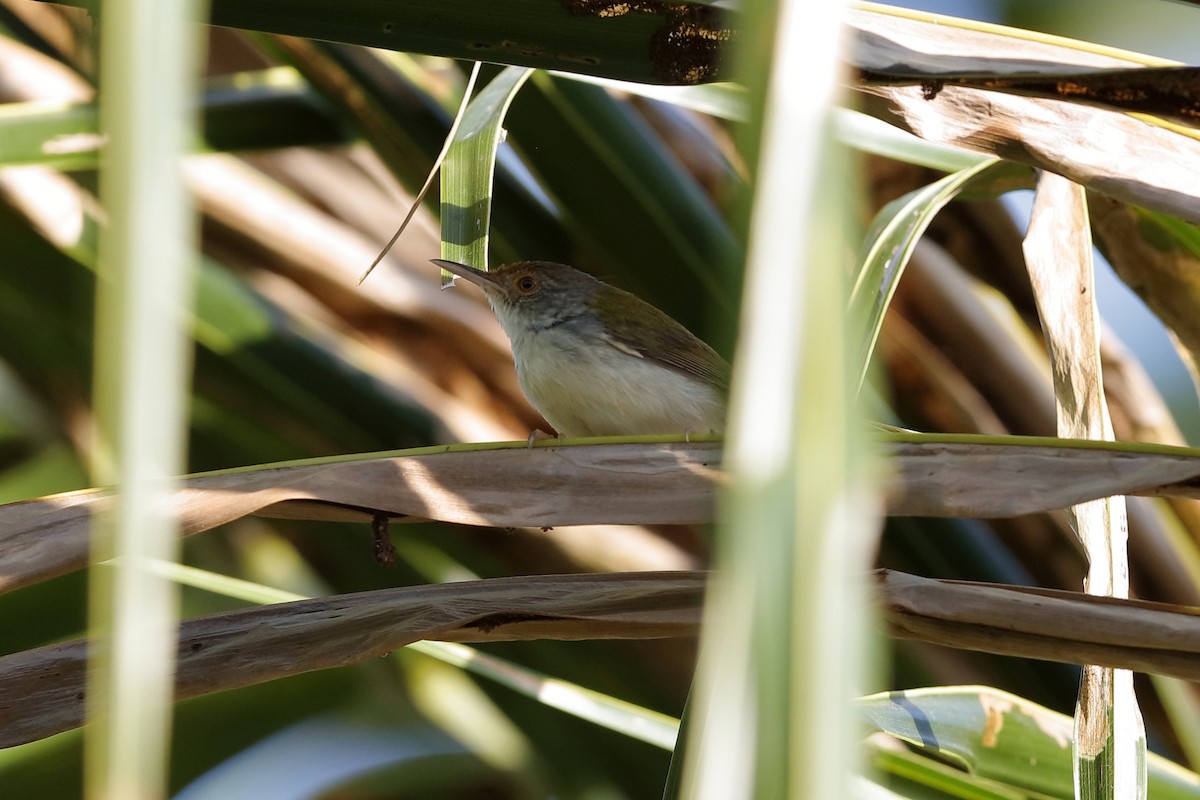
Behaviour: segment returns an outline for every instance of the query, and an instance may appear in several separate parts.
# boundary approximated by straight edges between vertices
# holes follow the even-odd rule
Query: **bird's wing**
[[[638,301],[637,308],[638,318],[618,307],[614,315],[609,307],[610,319],[605,338],[611,346],[629,354],[654,361],[724,389],[729,388],[730,366],[714,350],[679,323],[658,309]],[[646,320],[640,318],[649,313],[653,314],[654,335],[647,336],[643,333],[635,336],[634,331],[645,331]]]

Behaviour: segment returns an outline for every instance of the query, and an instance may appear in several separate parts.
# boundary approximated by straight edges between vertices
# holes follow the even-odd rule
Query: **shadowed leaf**
[[[293,602],[184,620],[178,638],[176,696],[180,699],[246,686],[308,671],[343,666],[379,656],[422,639],[468,642],[550,639],[659,638],[692,635],[697,631],[705,579],[693,573],[619,573],[594,576],[586,575],[524,577],[391,589]],[[78,726],[83,718],[86,642],[78,639],[0,658],[0,747],[10,747]]]
[[[554,442],[529,449],[524,442],[420,449],[397,454],[327,458],[203,474],[189,478],[173,501],[186,536],[250,515],[368,522],[374,517],[425,519],[498,527],[537,527],[594,524],[686,524],[712,521],[714,497],[721,483],[721,446],[715,442],[569,445]],[[893,475],[887,492],[888,514],[900,516],[1005,517],[1054,510],[1115,494],[1200,497],[1200,457],[1188,448],[1017,437],[887,435]],[[83,567],[90,512],[108,496],[93,489],[0,506],[0,590],[9,590]]]

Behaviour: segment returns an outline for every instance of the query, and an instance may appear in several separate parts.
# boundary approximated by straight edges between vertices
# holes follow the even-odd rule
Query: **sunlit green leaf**
[[[509,67],[500,73],[468,106],[442,169],[441,221],[442,239],[441,257],[483,269],[487,269],[493,181],[497,152],[504,136],[502,127],[505,115],[516,94],[531,74],[533,70],[517,67]]]
[[[971,182],[1003,167],[997,160],[981,160],[968,167],[891,202],[878,213],[864,240],[864,249],[859,259],[858,272],[850,297],[850,317],[862,337],[855,364],[858,383],[864,379],[882,326],[885,314],[916,245],[936,214]]]
[[[858,702],[858,708],[873,728],[898,738],[939,759],[953,763],[974,775],[1054,798],[1068,799],[1074,797],[1071,754],[1072,718],[1010,694],[987,687],[968,686],[908,690],[868,696]],[[1159,800],[1200,797],[1200,777],[1152,754],[1149,761],[1150,799]]]
[[[990,161],[989,157],[925,140],[876,118],[855,110],[842,108],[837,110],[834,116],[835,133],[841,142],[861,151],[947,172],[957,172],[974,167],[985,161]]]

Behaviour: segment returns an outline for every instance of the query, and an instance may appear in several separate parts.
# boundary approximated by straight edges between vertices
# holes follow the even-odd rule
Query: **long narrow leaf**
[[[498,149],[504,139],[503,122],[511,102],[533,71],[527,68],[509,67],[496,76],[468,106],[450,148],[442,170],[441,203],[442,257],[482,269],[487,269],[490,229],[493,179]],[[449,283],[448,273],[443,279],[444,285]]]
[[[186,534],[195,534],[249,515],[369,522],[374,515],[395,519],[436,519],[460,524],[534,527],[591,524],[670,524],[712,522],[715,495],[724,478],[717,468],[723,452],[714,442],[542,444],[529,449],[524,442],[420,449],[380,454],[315,459],[192,476],[170,502]],[[888,514],[915,516],[1003,517],[1049,511],[1116,494],[1200,496],[1200,455],[1187,448],[1122,443],[1078,442],[1020,437],[890,435],[887,449],[894,471],[886,493]],[[0,590],[6,591],[80,568],[84,562],[90,513],[110,501],[106,492],[95,490],[58,495],[0,506]]]
[[[107,224],[101,233],[96,305],[95,405],[98,428],[92,468],[98,483],[117,487],[92,534],[88,617],[94,645],[86,655],[86,688],[88,728],[85,743],[86,790],[88,798],[155,798],[163,795],[167,780],[172,709],[170,695],[176,654],[177,586],[145,568],[149,560],[174,561],[178,556],[177,520],[163,502],[174,490],[174,479],[185,462],[190,341],[187,310],[193,299],[195,216],[179,167],[191,126],[192,95],[198,72],[199,36],[186,17],[205,10],[200,2],[159,4],[151,0],[121,0],[108,4],[100,27],[104,68],[100,108],[108,155],[100,179]]]
[[[546,705],[626,735],[669,750],[674,746],[679,722],[664,715],[539,672],[510,661],[458,643],[442,641],[420,640],[408,645],[409,649],[488,679]],[[311,598],[227,576],[176,564],[162,564],[164,574],[182,584],[264,605],[303,601]]]
[[[665,638],[696,633],[705,580],[696,574],[675,572],[523,577],[403,588],[285,603],[186,620],[180,625],[175,688],[176,698],[194,697],[315,670],[341,666],[380,656],[421,639],[464,642],[513,641],[546,638]],[[0,658],[0,707],[4,711],[0,747],[10,747],[80,725],[88,643],[78,639]]]
[[[957,172],[976,166],[989,157],[958,148],[927,141],[895,126],[856,110],[841,108],[835,112],[835,133],[841,142],[858,150],[917,165],[948,172]]]
[[[1102,598],[1077,592],[925,578],[881,569],[876,575],[878,595],[891,635],[957,648],[1004,655],[1077,664],[1088,663],[1196,680],[1200,675],[1200,616],[1195,608],[1148,602]]]
[[[830,111],[837,91],[836,64],[842,6],[833,2],[814,7],[786,0],[777,4],[759,4],[748,38],[770,44],[744,53],[751,95],[760,101],[749,118],[760,125],[752,148],[755,177],[748,242],[742,334],[735,363],[728,461],[734,483],[724,505],[718,564],[729,572],[710,592],[682,794],[690,798],[845,797],[857,772],[847,710],[854,687],[867,671],[862,644],[865,610],[856,576],[872,538],[874,504],[857,471],[859,459],[851,424],[842,252],[850,193],[844,154],[830,139]],[[807,75],[804,95],[795,92],[794,75]]]
[[[857,707],[874,728],[903,740],[937,758],[949,760],[976,775],[1039,794],[1065,800],[1072,797],[1070,718],[1008,693],[988,687],[958,686],[883,693],[862,698]],[[1157,800],[1200,797],[1200,778],[1157,756],[1150,756],[1150,795]]]
[[[1099,349],[1100,325],[1096,306],[1090,231],[1084,189],[1050,172],[1040,176],[1024,250],[1051,358],[1060,435],[1078,439],[1113,440],[1113,433],[1104,394]],[[1145,732],[1130,672],[1085,664],[1076,712],[1075,743],[1076,794],[1084,800],[1131,800],[1145,797]],[[1085,588],[1092,595],[1128,598],[1129,587],[1125,498],[1117,496],[1072,506],[1067,513],[1088,557],[1089,567]]]
[[[1124,201],[1169,213],[1194,222],[1200,220],[1200,199],[1195,195],[1200,159],[1200,139],[1191,131],[1148,118],[1134,116],[1059,99],[1014,96],[976,88],[949,86],[932,91],[936,84],[904,87],[866,86],[862,91],[887,103],[868,103],[866,111],[898,124],[924,139],[1056,172],[1083,185]],[[1037,63],[1074,64],[1086,67],[1128,67],[1155,61],[1147,57],[1079,43],[956,20],[874,7],[853,12],[850,20],[858,33],[857,64],[867,69],[874,63],[903,58],[908,63],[957,64],[962,70],[994,71],[1006,64],[1012,69],[1037,67]]]
[[[355,1],[297,0],[281,7],[265,0],[217,0],[213,2],[211,24],[453,58],[577,72],[621,80],[681,85],[721,79],[730,71],[716,44],[731,40],[733,11],[674,6],[600,7],[593,12],[583,3],[576,13],[559,3],[522,0],[455,4],[450,14],[444,0],[413,0],[398,4]],[[68,4],[86,6],[85,0],[73,0]]]
[[[864,239],[865,251],[860,257],[857,276],[850,295],[850,319],[863,336],[855,364],[858,386],[864,379],[887,311],[905,268],[918,241],[939,211],[973,181],[1000,166],[1000,161],[982,160],[970,166],[889,203],[876,216]]]

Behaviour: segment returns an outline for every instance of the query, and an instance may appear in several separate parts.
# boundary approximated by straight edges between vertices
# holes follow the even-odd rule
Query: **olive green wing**
[[[611,346],[630,354],[653,361],[716,386],[723,390],[729,388],[730,366],[710,346],[662,311],[631,294],[607,287],[618,295],[606,298],[605,308],[608,325],[607,338]]]

